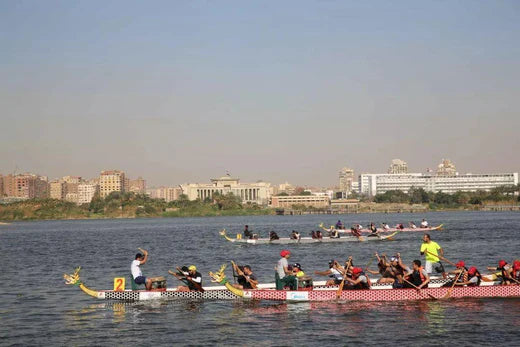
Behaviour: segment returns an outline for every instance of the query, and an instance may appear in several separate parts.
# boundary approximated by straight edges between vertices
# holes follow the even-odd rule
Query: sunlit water
[[[319,215],[305,216],[276,216],[164,219],[23,222],[0,226],[0,249],[3,261],[0,277],[0,345],[155,345],[301,345],[397,344],[402,345],[520,345],[520,299],[498,299],[365,303],[311,303],[285,304],[269,302],[212,301],[200,302],[161,301],[126,304],[100,301],[85,295],[77,287],[64,285],[62,273],[71,273],[76,266],[82,266],[82,279],[88,286],[98,289],[112,289],[114,276],[128,277],[130,264],[139,246],[150,251],[149,262],[143,266],[144,274],[150,276],[167,275],[167,270],[181,265],[196,264],[203,274],[205,285],[210,285],[207,273],[232,260],[242,264],[251,264],[261,282],[274,282],[273,268],[279,257],[280,245],[236,245],[219,238],[218,231],[225,227],[231,235],[242,230],[244,224],[265,237],[270,229],[286,237],[293,228],[306,235],[320,223],[333,224],[340,218],[347,224],[375,222],[406,223],[411,220],[419,221],[424,215],[410,214],[359,214],[336,216]],[[432,225],[442,223],[446,224],[445,231],[432,232],[432,238],[444,248],[446,257],[455,262],[462,259],[484,271],[486,266],[495,266],[499,259],[511,260],[520,257],[519,246],[520,213],[449,212],[424,214]],[[352,255],[356,264],[375,267],[372,254],[376,251],[391,254],[399,251],[406,262],[421,258],[419,251],[422,233],[401,233],[394,242],[291,245],[292,261],[301,263],[307,274],[326,269],[328,260],[332,258],[343,260]],[[180,284],[170,275],[167,282],[170,287]],[[315,280],[326,279],[314,276]]]

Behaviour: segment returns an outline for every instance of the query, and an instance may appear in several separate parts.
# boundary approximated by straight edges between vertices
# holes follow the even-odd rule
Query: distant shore
[[[47,199],[21,202],[16,204],[0,205],[0,225],[5,225],[15,221],[50,220],[78,220],[101,219],[136,218],[210,217],[225,216],[283,215],[300,215],[321,214],[325,215],[369,213],[421,213],[437,211],[520,211],[520,204],[495,204],[451,206],[424,204],[382,203],[360,203],[356,209],[344,210],[318,209],[278,209],[259,207],[237,207],[226,209],[219,209],[212,205],[203,204],[173,207],[150,205],[122,205],[106,206],[97,210],[86,206],[77,206],[73,204],[60,201]]]

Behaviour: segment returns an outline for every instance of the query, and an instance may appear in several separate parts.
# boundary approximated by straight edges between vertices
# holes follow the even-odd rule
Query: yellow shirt
[[[296,277],[300,278],[301,277],[305,276],[305,273],[304,272],[300,270],[300,272],[299,270],[296,274]]]
[[[432,253],[438,256],[438,250],[442,248],[435,242],[431,241],[428,243],[423,242],[420,251],[421,253],[425,253],[425,257],[426,261],[434,262],[438,262],[439,260],[440,259],[436,256],[429,254]],[[428,251],[429,253],[425,252]]]

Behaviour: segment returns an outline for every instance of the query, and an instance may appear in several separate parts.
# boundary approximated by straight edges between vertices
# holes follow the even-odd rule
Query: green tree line
[[[510,185],[497,187],[489,191],[480,190],[473,192],[465,192],[459,191],[452,194],[448,194],[441,191],[436,193],[432,192],[427,192],[422,188],[411,188],[408,193],[398,190],[388,191],[382,194],[377,194],[374,198],[374,202],[379,203],[398,203],[421,204],[427,203],[431,205],[453,206],[472,205],[481,205],[487,202],[491,202],[520,201],[520,196],[517,194],[520,190],[520,185]]]

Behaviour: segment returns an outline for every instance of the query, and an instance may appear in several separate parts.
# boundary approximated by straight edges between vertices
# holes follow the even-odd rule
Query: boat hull
[[[234,243],[250,244],[254,245],[259,244],[299,244],[322,243],[332,243],[355,242],[378,241],[390,241],[394,239],[392,238],[400,232],[396,231],[388,235],[380,236],[363,236],[359,237],[348,235],[337,238],[325,237],[319,239],[308,237],[301,237],[300,239],[280,238],[275,240],[271,240],[267,238],[250,239],[238,238],[232,238],[226,235],[225,229],[219,233],[227,240]]]
[[[400,301],[438,299],[444,298],[449,293],[449,298],[465,298],[520,297],[520,285],[509,286],[493,285],[491,286],[467,287],[455,287],[451,289],[449,287],[433,288],[427,288],[419,291],[412,288],[408,289],[354,290],[344,290],[337,298],[337,290],[288,291],[274,290],[258,290],[244,291],[244,297],[249,299],[279,301],[303,302],[316,301],[332,301],[336,300],[353,301]]]
[[[443,226],[443,224],[434,227],[422,228],[419,227],[415,228],[407,228],[401,229],[393,228],[385,229],[381,228],[377,228],[377,231],[379,234],[384,233],[382,234],[392,233],[397,231],[402,232],[428,232],[438,230],[442,230]],[[338,233],[343,234],[351,234],[351,230],[349,229],[337,229]],[[373,233],[368,229],[364,228],[359,231],[366,234]],[[323,228],[323,229],[328,232],[336,230],[334,229],[327,229]]]

